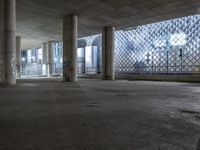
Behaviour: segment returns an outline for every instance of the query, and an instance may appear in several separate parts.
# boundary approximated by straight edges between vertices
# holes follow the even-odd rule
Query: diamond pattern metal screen
[[[200,15],[193,15],[195,16],[190,16],[166,21],[140,26],[119,31],[116,31],[116,37],[115,60],[115,71],[121,73],[138,73],[142,74],[149,73],[166,74],[175,73],[177,74],[200,73]],[[78,48],[82,48],[86,51],[86,47],[94,46],[98,48],[97,57],[98,66],[97,67],[97,73],[101,73],[102,55],[102,36],[103,35],[99,34],[78,39]],[[86,74],[85,59],[82,55],[77,62],[82,68],[80,72]],[[58,70],[62,70],[62,61],[60,61],[58,66]],[[61,60],[62,55],[59,52],[58,57],[60,58],[57,60]]]
[[[78,39],[78,48],[83,48],[89,46],[101,46],[101,40],[102,42],[101,35],[102,34],[96,34],[98,35],[94,35],[81,38]]]
[[[191,16],[162,22],[147,25],[139,26],[139,27],[116,32],[116,40],[115,63],[116,71],[119,72],[142,73],[199,73],[200,71],[200,15]]]

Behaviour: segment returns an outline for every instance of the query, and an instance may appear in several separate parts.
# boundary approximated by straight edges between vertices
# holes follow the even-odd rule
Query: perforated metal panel
[[[191,16],[172,20],[151,24],[138,27],[134,29],[129,29],[122,31],[116,32],[116,40],[115,63],[116,71],[119,72],[144,73],[199,73],[200,69],[200,15],[194,15],[196,16]]]

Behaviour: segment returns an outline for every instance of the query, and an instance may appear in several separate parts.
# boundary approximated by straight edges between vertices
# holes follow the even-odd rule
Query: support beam
[[[15,85],[16,83],[16,1],[14,0],[1,0],[1,8],[2,8],[0,17],[0,22],[2,22],[1,32],[2,42],[2,46],[3,64],[3,83],[9,85]]]
[[[21,75],[20,71],[21,65],[21,37],[16,37],[16,62],[17,76],[20,77]]]
[[[77,82],[77,40],[78,28],[77,30],[78,24],[78,19],[76,15],[68,15],[70,16],[65,16],[63,20],[63,81],[68,82]]]
[[[103,28],[102,39],[102,70],[102,79],[105,80],[115,80],[114,62],[114,58],[115,42],[115,27],[105,27]]]
[[[49,77],[53,75],[53,63],[54,63],[53,59],[53,55],[54,45],[53,46],[54,42],[53,41],[49,41],[48,44],[48,71],[49,69],[48,74]]]

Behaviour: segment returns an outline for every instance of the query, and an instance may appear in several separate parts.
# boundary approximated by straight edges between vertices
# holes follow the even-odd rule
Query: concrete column
[[[15,85],[16,83],[16,1],[14,0],[1,0],[1,4],[0,5],[2,6],[0,22],[3,22],[2,27],[2,34],[1,32],[2,40],[2,46],[3,64],[3,73],[4,83],[8,85]]]
[[[77,40],[78,28],[77,30],[78,24],[78,19],[76,15],[68,15],[70,16],[65,16],[63,20],[63,81],[72,82],[77,82]]]
[[[200,137],[199,137],[197,145],[197,149],[195,150],[200,150]]]
[[[3,11],[4,13],[3,7],[4,9],[3,5],[3,1],[1,0],[0,1],[0,83],[3,83],[4,79],[3,66],[3,22],[4,18],[3,20],[4,16],[4,14]]]
[[[53,75],[53,66],[54,60],[53,62],[54,58],[53,60],[53,54],[54,46],[53,48],[54,44],[53,46],[54,42],[53,41],[49,41],[48,44],[48,71],[49,69],[48,75],[49,77]]]
[[[105,27],[103,28],[102,39],[102,70],[102,79],[105,80],[115,80],[115,76],[114,63],[114,58],[115,42],[115,27]]]
[[[42,46],[43,58],[43,62],[42,62],[44,66],[45,64],[46,72],[44,72],[44,75],[48,75],[48,43],[43,43]]]
[[[21,64],[21,37],[16,37],[16,62],[17,76],[21,77],[20,76],[20,72]]]
[[[48,63],[48,43],[43,43],[42,47],[43,55],[43,64],[47,65]]]

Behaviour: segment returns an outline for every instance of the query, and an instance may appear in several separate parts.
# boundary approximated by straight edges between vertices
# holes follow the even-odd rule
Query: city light
[[[27,60],[24,58],[22,58],[22,61],[25,62]]]
[[[187,43],[187,39],[186,41],[187,35],[184,33],[176,33],[172,35],[171,36],[170,41],[171,45],[175,46],[179,46],[184,45]]]

